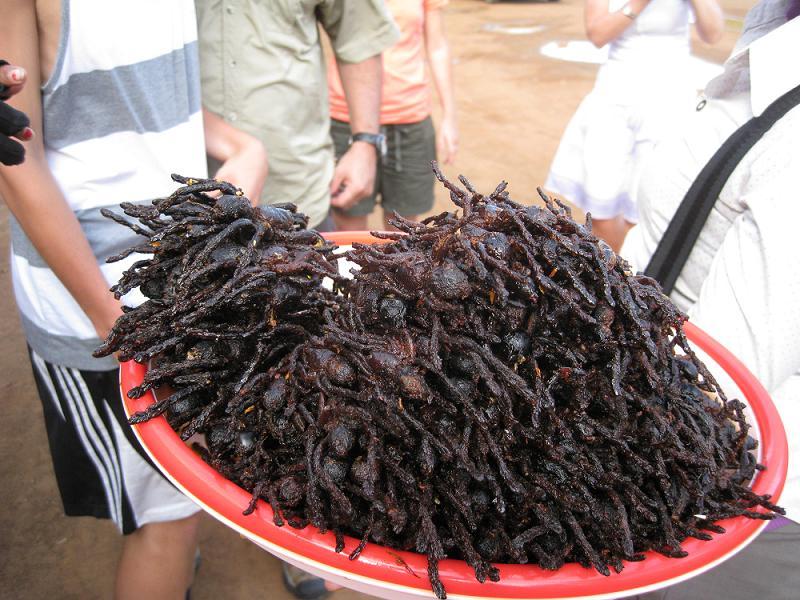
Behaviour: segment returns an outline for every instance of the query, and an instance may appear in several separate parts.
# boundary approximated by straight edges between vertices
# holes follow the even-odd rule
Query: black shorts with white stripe
[[[146,523],[184,518],[197,511],[196,506],[169,483],[152,464],[128,425],[120,397],[119,370],[103,371],[84,371],[46,362],[29,348],[34,376],[42,403],[52,460],[65,514],[69,516],[89,516],[112,519],[124,534],[129,534]]]

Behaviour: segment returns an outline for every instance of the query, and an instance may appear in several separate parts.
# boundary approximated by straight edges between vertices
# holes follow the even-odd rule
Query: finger
[[[15,135],[30,126],[30,122],[27,116],[22,112],[12,107],[4,102],[0,102],[0,134],[11,135]]]
[[[29,127],[25,127],[24,129],[14,134],[14,137],[22,141],[28,141],[32,139],[35,135],[34,131]]]
[[[344,173],[340,172],[338,168],[334,172],[333,177],[331,181],[330,188],[330,193],[332,197],[339,195],[344,190],[345,186],[345,182],[346,178]]]
[[[24,147],[18,142],[4,135],[0,135],[0,161],[3,165],[12,166],[20,164],[24,161],[25,151]]]
[[[446,164],[450,164],[450,154],[449,149],[447,145],[444,141],[440,141],[442,142],[437,143],[436,156],[440,163]]]
[[[449,154],[450,154],[448,141],[446,137],[442,136],[438,141],[437,148],[437,156],[441,157],[441,161],[445,163],[449,163]]]
[[[453,162],[458,152],[459,144],[459,140],[457,135],[448,135],[446,138],[448,149],[450,161]]]
[[[331,196],[331,205],[337,208],[346,209],[352,206],[357,201],[356,195],[351,187],[344,187],[335,195]]]
[[[6,99],[20,90],[25,82],[27,75],[25,69],[17,66],[11,65],[4,61],[0,62],[5,63],[0,66],[0,99]]]
[[[237,185],[230,180],[225,168],[224,165],[219,170],[214,173],[213,178],[218,181],[223,181],[235,186]],[[215,190],[216,191],[206,192],[205,193],[213,198],[217,198],[223,195],[221,191]]]
[[[457,152],[457,145],[453,143],[448,143],[447,160],[447,164],[451,164],[454,160]]]
[[[0,101],[7,100],[22,90],[23,86],[21,85],[16,85],[10,86],[0,85]]]
[[[245,180],[240,187],[245,197],[252,201],[253,199],[258,200],[254,193],[257,184],[253,181],[249,180]]]

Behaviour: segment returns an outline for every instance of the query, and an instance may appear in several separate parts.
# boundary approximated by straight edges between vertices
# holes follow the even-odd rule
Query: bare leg
[[[332,214],[334,222],[338,231],[361,231],[366,230],[368,226],[367,224],[368,216],[350,216],[338,210],[333,210]]]
[[[132,534],[125,536],[122,551],[117,569],[114,598],[118,600],[183,600],[192,582],[194,573],[194,561],[197,545],[197,530],[200,517],[200,513],[181,520],[147,524]]]
[[[621,247],[627,233],[634,225],[627,221],[621,215],[611,219],[592,219],[592,229],[594,234],[609,244],[614,251],[618,253]]]
[[[385,231],[399,231],[395,226],[390,225],[389,220],[392,215],[385,212],[383,214],[383,219]],[[419,215],[409,215],[403,217],[409,220],[416,221],[419,219]]]

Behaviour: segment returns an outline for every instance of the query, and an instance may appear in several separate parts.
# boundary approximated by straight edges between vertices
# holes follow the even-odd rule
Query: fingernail
[[[23,140],[27,141],[33,138],[35,134],[32,128],[28,127],[26,127],[23,131],[21,136]]]
[[[10,73],[10,77],[13,81],[18,82],[22,81],[22,80],[24,76],[24,70],[20,68],[14,68],[16,69],[12,69]]]

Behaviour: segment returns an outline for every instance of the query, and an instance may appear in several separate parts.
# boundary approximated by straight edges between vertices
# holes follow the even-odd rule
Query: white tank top
[[[48,163],[69,204],[76,215],[110,286],[117,281],[121,272],[142,255],[108,265],[106,258],[144,239],[99,214],[102,207],[117,208],[120,202],[146,202],[169,194],[176,186],[169,177],[173,172],[201,178],[206,172],[201,106],[194,7],[192,0],[62,0],[61,36],[53,74],[42,88],[43,138]],[[12,220],[12,272],[14,289],[29,345],[46,360],[73,368],[100,370],[114,367],[114,361],[93,359],[90,352],[100,344],[91,323],[18,226]]]
[[[648,61],[668,61],[677,56],[688,55],[690,51],[689,29],[693,14],[688,0],[652,0],[624,32],[609,45],[609,60],[629,62]],[[610,10],[619,10],[625,4],[625,0],[612,0]]]
[[[608,60],[601,68],[598,74],[598,83],[602,88],[628,94],[637,94],[650,88],[663,91],[673,85],[684,87],[689,78],[688,63],[690,56],[690,24],[693,20],[693,14],[689,0],[652,0],[642,12],[619,37],[609,44]],[[627,0],[611,0],[609,6],[610,11],[620,10]]]

